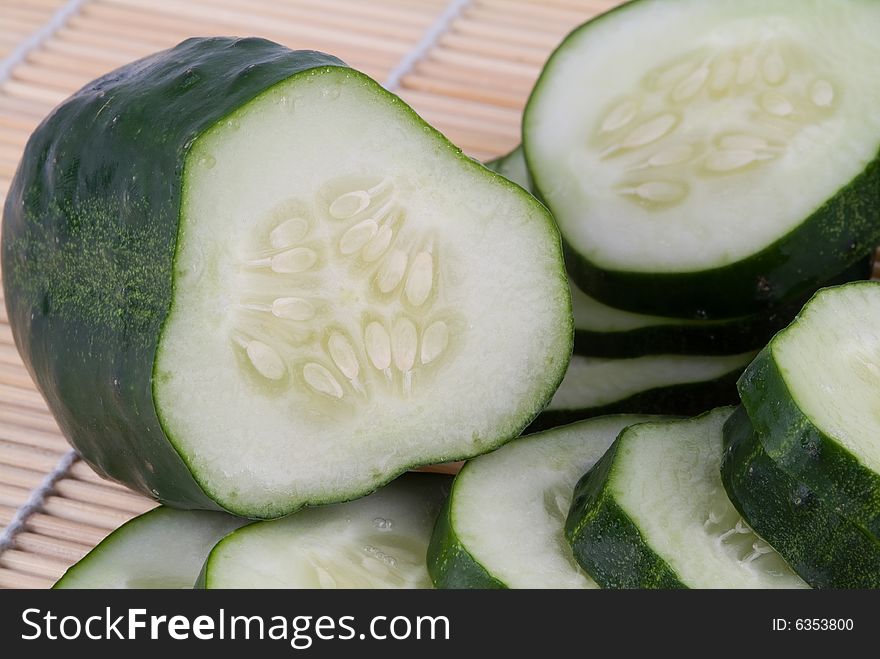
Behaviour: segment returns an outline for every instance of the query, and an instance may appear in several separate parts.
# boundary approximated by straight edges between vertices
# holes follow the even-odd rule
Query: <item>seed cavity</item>
[[[387,225],[380,226],[375,236],[364,246],[362,253],[363,260],[368,263],[375,261],[383,255],[390,245],[393,235],[393,231],[391,227]]]
[[[303,272],[313,267],[317,261],[317,253],[312,249],[303,247],[299,247],[281,253],[276,255],[271,258],[271,268],[274,272],[282,274],[291,274]]]
[[[769,144],[765,139],[756,136],[740,134],[724,135],[719,141],[719,146],[723,149],[740,150],[738,149],[753,150],[759,150],[769,148]]]
[[[710,74],[709,66],[703,65],[679,83],[674,89],[672,93],[672,100],[678,103],[689,100],[698,94],[703,87]]]
[[[656,141],[669,134],[678,122],[677,115],[670,113],[664,113],[642,124],[637,127],[625,137],[620,146],[623,149],[631,149],[641,147]]]
[[[672,203],[682,200],[689,193],[689,186],[683,182],[673,181],[650,181],[634,187],[624,188],[619,190],[622,194],[631,196],[643,201],[661,204]]]
[[[438,358],[447,349],[449,338],[449,329],[447,324],[443,321],[435,321],[426,328],[423,334],[421,347],[420,358],[422,364],[429,364]]]
[[[761,107],[770,114],[780,117],[786,117],[791,115],[794,111],[794,106],[788,98],[779,92],[775,91],[769,91],[761,96]]]
[[[726,92],[730,88],[733,83],[738,71],[737,64],[730,58],[724,58],[715,65],[710,85],[710,91],[720,94]]]
[[[771,158],[774,156],[766,155],[761,155],[754,151],[748,150],[741,149],[737,150],[730,150],[720,151],[710,154],[706,159],[705,166],[709,171],[725,173],[740,169],[757,161]]]
[[[370,205],[371,199],[371,195],[366,191],[361,190],[346,193],[339,196],[332,202],[329,208],[329,212],[332,217],[338,219],[349,219],[366,209]]]
[[[376,369],[383,371],[390,367],[392,358],[391,351],[391,340],[387,331],[383,325],[378,322],[374,321],[367,325],[364,338],[367,355]]]
[[[818,80],[812,84],[810,92],[810,98],[814,105],[821,108],[828,108],[833,104],[835,96],[834,87],[826,80]]]
[[[758,72],[758,60],[753,54],[746,54],[741,59],[738,68],[736,82],[740,85],[746,85],[753,82]]]
[[[417,330],[415,324],[407,318],[403,317],[397,320],[393,326],[391,340],[394,363],[397,369],[402,372],[410,371],[414,366],[417,353],[417,341],[418,343]]]
[[[251,340],[246,345],[246,353],[253,367],[264,377],[270,380],[279,380],[286,374],[286,368],[282,359],[278,353],[270,346],[258,340]]]
[[[769,84],[775,86],[780,84],[786,79],[788,71],[785,61],[781,55],[777,52],[773,52],[764,59],[761,69],[764,80]]]
[[[374,219],[368,219],[354,225],[343,234],[339,242],[339,246],[340,252],[344,255],[349,255],[361,249],[375,237],[379,229],[378,225]]]
[[[394,250],[384,260],[379,270],[377,277],[377,286],[381,292],[387,294],[394,290],[400,283],[403,279],[405,273],[408,260],[407,254],[401,250]]]
[[[615,131],[631,123],[638,113],[639,107],[638,103],[632,100],[627,100],[622,102],[612,109],[601,123],[600,132],[607,133]]]
[[[304,379],[309,386],[317,392],[339,399],[343,397],[343,390],[340,384],[326,367],[318,363],[311,362],[304,365],[302,373]]]
[[[683,80],[700,65],[696,57],[685,61],[676,63],[651,74],[649,86],[655,89],[660,90],[668,89]]]
[[[308,231],[309,227],[308,221],[302,218],[291,218],[280,224],[270,232],[270,243],[273,248],[279,249],[291,246],[304,238]]]
[[[328,343],[328,351],[334,363],[342,374],[350,380],[355,380],[358,376],[360,371],[358,358],[351,344],[345,336],[339,332],[333,332],[329,338]]]
[[[695,150],[693,146],[688,144],[681,144],[666,148],[658,152],[649,159],[645,165],[651,167],[663,167],[681,163],[689,160],[695,155]]]
[[[271,307],[272,314],[277,317],[297,321],[304,321],[309,320],[315,316],[315,308],[308,300],[298,297],[282,297],[274,300]]]
[[[420,374],[448,348],[449,328],[445,322],[427,320],[437,287],[438,254],[434,249],[434,237],[408,228],[406,211],[398,202],[391,179],[384,178],[370,188],[360,180],[342,178],[331,182],[311,200],[289,199],[254,225],[266,228],[253,238],[236,272],[236,295],[229,301],[231,342],[241,351],[242,368],[253,368],[261,378],[297,388],[308,394],[318,413],[338,413],[326,407],[342,400],[347,406],[371,399],[376,391],[409,398],[416,383],[425,382]],[[315,214],[305,209],[325,209]]]
[[[410,303],[415,306],[421,306],[427,299],[433,287],[433,261],[431,253],[427,251],[423,251],[418,253],[413,260],[405,286],[405,296]]]

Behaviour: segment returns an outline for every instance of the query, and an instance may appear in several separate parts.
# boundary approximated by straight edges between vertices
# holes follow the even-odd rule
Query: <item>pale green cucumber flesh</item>
[[[644,416],[624,415],[598,418],[519,438],[493,453],[470,460],[455,479],[443,522],[436,527],[429,556],[429,570],[437,587],[482,588],[493,585],[511,588],[596,588],[596,584],[576,563],[563,531],[573,489],[578,479],[595,464],[625,426],[653,418]]]
[[[425,588],[431,585],[425,562],[425,557],[433,525],[440,507],[449,489],[449,477],[433,474],[407,474],[372,494],[350,502],[305,509],[283,519],[255,523],[227,536],[210,552],[199,583],[206,588],[288,588],[292,589]]]
[[[246,524],[247,520],[212,511],[186,511],[160,507],[131,520],[110,534],[84,557],[66,571],[55,585],[55,589],[103,589],[192,588],[209,552],[225,535]]]

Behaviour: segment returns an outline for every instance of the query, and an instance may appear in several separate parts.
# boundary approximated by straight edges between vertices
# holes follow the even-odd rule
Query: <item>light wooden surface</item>
[[[393,88],[425,118],[474,157],[483,160],[508,151],[518,142],[521,109],[545,58],[567,32],[590,16],[617,3],[609,0],[274,0],[0,0],[0,66],[8,75],[0,80],[0,198],[6,193],[28,135],[52,107],[94,77],[141,56],[171,46],[188,36],[247,35],[267,37],[294,48],[310,48],[332,53],[384,83],[394,70],[418,56]],[[47,588],[72,564],[118,525],[155,504],[97,476],[79,460],[60,472],[52,488],[41,487],[70,451],[18,357],[0,299],[0,534],[37,492],[46,491],[35,510],[26,516],[10,547],[0,553],[0,587]]]

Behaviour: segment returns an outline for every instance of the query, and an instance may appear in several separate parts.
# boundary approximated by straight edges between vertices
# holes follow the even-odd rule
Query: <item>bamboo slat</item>
[[[63,0],[0,0],[0,59],[26,44],[32,46],[0,84],[0,195],[5,194],[28,135],[54,105],[88,81],[127,62],[195,35],[228,34],[263,36],[296,48],[313,48],[333,53],[381,81],[414,50],[449,5],[450,0],[192,0],[85,0],[63,23],[52,22],[69,4]],[[444,26],[402,79],[397,93],[474,158],[487,159],[508,151],[518,142],[521,109],[547,55],[566,33],[589,16],[614,4],[608,0],[472,0],[449,24]],[[157,504],[99,477],[83,461],[75,461],[44,495],[38,510],[27,516],[10,549],[0,552],[0,587],[46,588],[69,566],[120,524]],[[4,310],[0,310],[0,530],[7,526],[70,451],[15,350]],[[438,465],[431,470],[453,473],[460,465]]]

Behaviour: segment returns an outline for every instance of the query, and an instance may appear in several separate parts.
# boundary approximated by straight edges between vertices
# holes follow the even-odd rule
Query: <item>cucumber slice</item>
[[[214,547],[205,563],[199,585],[208,588],[427,588],[432,585],[424,561],[433,525],[443,501],[449,490],[450,477],[434,474],[407,474],[367,497],[346,503],[307,509],[283,519],[252,524],[228,535]]]
[[[108,536],[79,561],[68,569],[55,585],[55,589],[93,589],[108,588],[119,589],[192,588],[211,549],[225,535],[242,526],[246,520],[215,511],[184,511],[163,507],[158,507],[127,522]]]
[[[624,429],[601,461],[577,483],[565,531],[579,564],[603,587],[630,588],[787,588],[806,587],[772,548],[748,529],[726,496],[719,474],[722,453],[722,429],[733,408],[720,408],[691,419],[643,423]]]
[[[610,359],[573,356],[563,381],[547,407],[528,428],[532,432],[587,418],[609,414],[627,413],[692,415],[713,407],[737,402],[736,381],[756,354],[751,352],[732,356],[698,356],[656,355],[625,359]]]
[[[650,416],[605,416],[521,438],[490,454],[468,461],[453,483],[452,491],[435,529],[428,555],[428,568],[435,586],[448,588],[597,588],[596,583],[578,567],[564,537],[563,528],[570,504],[572,491],[579,478],[602,456],[623,428],[651,418]]]
[[[67,437],[98,471],[173,506],[223,509],[254,518],[281,516],[304,505],[345,500],[367,493],[410,467],[478,455],[516,436],[547,402],[564,374],[572,343],[570,301],[557,230],[548,212],[528,194],[465,156],[396,97],[333,57],[309,51],[292,51],[263,39],[194,39],[100,78],[63,103],[33,134],[6,202],[2,235],[4,295],[17,345]]]
[[[858,282],[818,292],[789,327],[776,335],[744,373],[739,383],[741,398],[761,442],[769,457],[796,481],[803,483],[848,518],[866,528],[880,539],[880,419],[877,400],[880,381],[880,282]]]
[[[784,305],[766,313],[721,320],[688,320],[638,314],[610,307],[589,296],[570,281],[575,329],[574,352],[587,356],[623,358],[657,354],[729,355],[763,347],[774,334],[789,324],[801,309],[806,299]],[[832,285],[867,279],[872,267],[872,256],[863,259],[825,284]]]
[[[744,408],[739,408],[726,423],[724,429],[725,451],[721,467],[721,477],[730,500],[750,526],[777,550],[787,562],[805,581],[818,588],[880,588],[880,541],[864,529],[846,519],[807,486],[794,480],[769,457],[755,433]]]
[[[486,167],[500,174],[529,192],[533,191],[532,181],[527,166],[521,144],[509,153],[494,160],[485,163]]]
[[[870,0],[713,0],[639,0],[624,5],[576,29],[553,53],[539,78],[523,116],[523,148],[537,193],[552,210],[566,242],[569,270],[579,286],[604,303],[642,313],[699,318],[721,318],[752,314],[805,294],[867,253],[880,239],[880,157],[880,83],[873,64],[880,59],[880,4]]]

